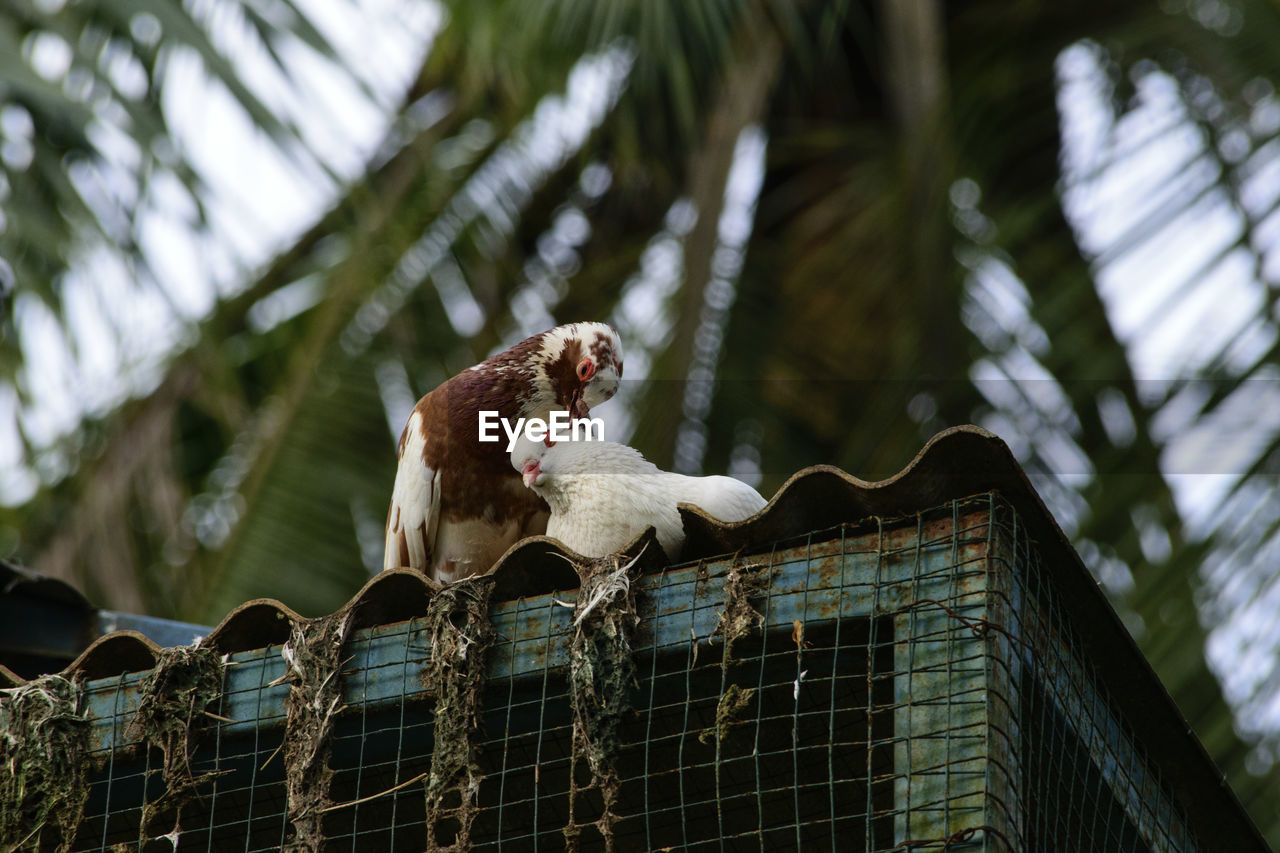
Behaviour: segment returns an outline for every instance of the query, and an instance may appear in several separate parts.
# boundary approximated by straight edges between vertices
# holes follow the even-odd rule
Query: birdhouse
[[[1267,847],[1002,442],[979,429],[963,428],[938,435],[897,477],[871,485],[827,466],[792,476],[762,515],[731,526],[682,509],[687,537],[682,563],[667,565],[649,533],[616,557],[583,561],[544,537],[523,541],[506,554],[492,576],[438,588],[408,571],[384,572],[332,616],[307,621],[273,600],[246,603],[194,646],[162,649],[129,632],[105,636],[62,674],[16,685],[0,703],[6,732],[25,731],[35,763],[18,768],[25,786],[0,783],[3,840],[48,850],[718,850],[1265,851]]]

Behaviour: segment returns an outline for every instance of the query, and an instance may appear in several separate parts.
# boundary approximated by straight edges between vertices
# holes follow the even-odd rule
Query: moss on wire
[[[487,654],[496,636],[487,612],[495,581],[491,575],[464,579],[444,587],[431,599],[425,619],[432,657],[422,673],[423,683],[435,698],[432,759],[430,772],[425,783],[427,847],[428,851],[466,851],[471,849],[470,830],[478,811],[477,796],[482,779],[476,755],[476,733],[480,726]],[[452,840],[442,845],[442,838],[452,835]]]
[[[728,682],[729,669],[739,661],[733,656],[733,645],[748,636],[763,624],[764,616],[752,605],[752,601],[764,594],[778,571],[759,564],[740,566],[736,562],[725,576],[724,587],[724,608],[710,637],[721,636],[724,644],[721,660],[722,678],[720,695],[717,706],[714,727],[706,729],[698,735],[701,742],[708,743],[714,740],[717,746],[717,769],[719,765],[719,745],[731,728],[739,722],[739,716],[748,706],[756,693],[756,688],[743,688]]]
[[[766,592],[780,570],[760,564],[741,565],[736,557],[733,565],[724,578],[724,608],[710,636],[722,636],[724,644],[721,660],[721,688],[716,710],[714,726],[703,730],[699,735],[700,743],[715,743],[714,771],[717,815],[723,825],[721,789],[722,745],[730,730],[741,722],[740,717],[756,697],[757,688],[744,688],[729,682],[729,670],[738,662],[733,656],[733,645],[759,628],[764,622],[764,615],[752,605],[752,601]]]
[[[172,815],[172,823],[163,831],[176,839],[181,832],[181,813],[184,806],[193,799],[197,788],[219,774],[215,772],[194,773],[191,766],[192,745],[196,735],[212,719],[207,707],[222,695],[223,667],[221,656],[215,649],[195,645],[163,649],[158,652],[156,665],[140,685],[137,712],[132,725],[135,734],[163,753],[162,776],[166,791],[156,801],[146,803],[143,809],[141,830],[144,836],[151,837],[158,833],[156,825],[159,817]]]
[[[281,680],[290,682],[284,750],[287,814],[294,833],[283,848],[288,851],[313,851],[319,849],[324,839],[322,821],[325,810],[331,803],[328,792],[333,773],[328,763],[332,749],[331,737],[336,717],[343,707],[342,651],[351,626],[352,610],[345,609],[326,617],[294,623],[289,641],[281,649],[288,669]]]
[[[575,614],[570,656],[570,690],[573,713],[573,730],[569,782],[569,816],[564,831],[567,851],[578,851],[582,824],[577,821],[577,802],[581,794],[594,788],[599,791],[602,801],[601,816],[593,822],[603,839],[606,852],[615,850],[613,828],[619,818],[615,811],[622,784],[615,764],[620,745],[619,728],[631,706],[627,695],[636,682],[631,639],[638,620],[632,573],[640,555],[624,564],[616,555],[575,565],[581,580]],[[584,758],[591,775],[590,784],[579,787],[576,769]]]
[[[727,735],[731,728],[741,722],[740,715],[749,706],[756,695],[757,689],[753,687],[743,688],[736,684],[729,684],[723,690],[717,704],[714,726],[704,729],[699,735],[699,742],[706,744],[714,742],[718,745]],[[717,766],[719,761],[717,756]]]
[[[0,776],[0,849],[13,850],[25,847],[48,849],[56,836],[56,851],[70,851],[89,794],[83,757],[87,749],[89,729],[84,714],[81,684],[58,675],[47,675],[19,687],[0,691],[0,759],[4,763]]]
[[[740,566],[735,564],[726,575],[724,585],[725,604],[711,637],[722,636],[724,644],[722,666],[726,668],[737,662],[732,656],[733,644],[746,637],[763,623],[763,615],[752,606],[751,601],[764,593],[777,573],[776,569],[770,571],[766,566],[759,564]]]

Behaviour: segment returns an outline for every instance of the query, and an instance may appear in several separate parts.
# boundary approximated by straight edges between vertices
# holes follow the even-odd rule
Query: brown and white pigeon
[[[488,571],[497,559],[518,539],[544,532],[548,510],[510,468],[508,436],[490,419],[498,441],[480,442],[480,412],[495,411],[514,428],[519,418],[547,420],[552,412],[566,411],[576,418],[585,417],[591,407],[607,401],[617,391],[623,371],[621,342],[616,332],[607,324],[590,322],[559,326],[529,338],[447,380],[416,403],[398,443],[398,465],[386,526],[384,569],[409,566],[445,583]]]
[[[525,484],[544,499],[552,511],[545,533],[585,557],[601,557],[618,551],[649,526],[655,527],[657,539],[669,558],[677,559],[686,538],[677,505],[688,502],[725,523],[748,519],[768,503],[754,488],[730,476],[693,477],[661,470],[631,447],[608,441],[560,441],[549,447],[520,437],[511,452],[511,466],[520,472]]]

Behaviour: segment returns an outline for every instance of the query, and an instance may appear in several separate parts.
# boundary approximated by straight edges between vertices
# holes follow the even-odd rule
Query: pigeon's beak
[[[581,389],[574,391],[571,398],[569,410],[572,420],[588,418],[589,413],[589,408],[583,398]]]
[[[535,460],[531,460],[525,463],[522,472],[523,481],[526,487],[532,488],[541,473],[540,463]]]

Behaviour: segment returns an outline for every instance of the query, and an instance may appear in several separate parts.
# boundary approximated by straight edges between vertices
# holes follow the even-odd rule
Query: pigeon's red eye
[[[595,373],[595,366],[594,362],[591,358],[587,357],[581,360],[577,367],[577,375],[580,381],[586,382]]]

